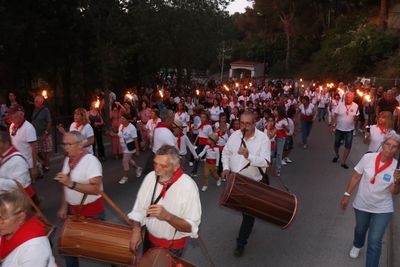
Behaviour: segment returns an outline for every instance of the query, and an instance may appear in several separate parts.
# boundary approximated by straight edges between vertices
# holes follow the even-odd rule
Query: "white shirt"
[[[243,135],[240,130],[235,131],[230,137],[227,142],[222,153],[222,161],[224,170],[229,170],[232,172],[239,173],[242,175],[254,180],[259,181],[263,178],[258,168],[262,166],[264,173],[268,165],[266,161],[271,162],[271,143],[267,135],[260,131],[256,129],[255,131],[255,135],[246,141],[245,140],[249,153],[248,159],[244,158],[244,156],[238,154],[238,151],[241,145],[241,139]],[[244,169],[243,168],[250,162],[250,166]]]
[[[295,126],[294,122],[291,118],[287,118],[288,120],[288,129],[287,136],[293,136],[295,128]]]
[[[154,119],[151,119],[147,122],[145,127],[148,131],[149,137],[151,141],[152,139],[154,134],[154,130],[156,126],[160,121],[161,123],[161,119],[159,118],[158,117],[155,123],[153,120]]]
[[[73,122],[70,126],[69,132],[70,131],[78,131],[83,135],[84,139],[84,143],[86,143],[89,137],[95,136],[94,135],[93,129],[89,123],[82,125],[78,128],[76,128],[76,122]],[[88,146],[84,148],[91,154],[94,154],[92,145]]]
[[[179,121],[182,122],[183,129],[183,133],[186,134],[187,134],[189,122],[190,122],[190,117],[187,112],[181,112],[183,113],[176,112],[174,118],[174,119]]]
[[[4,260],[1,266],[4,267],[57,267],[52,252],[48,238],[45,236],[34,238],[29,240],[20,245],[11,252]]]
[[[127,147],[127,143],[133,142],[137,137],[137,131],[135,127],[135,126],[130,123],[129,123],[127,127],[125,127],[121,124],[119,127],[118,134],[121,148],[122,148],[123,153],[133,153],[137,150],[136,149],[129,151]]]
[[[312,103],[309,103],[308,107],[306,109],[302,103],[299,107],[300,111],[300,113],[307,116],[311,116],[313,114],[314,106]]]
[[[370,141],[367,152],[368,151],[371,152],[378,152],[378,148],[380,152],[382,149],[381,145],[384,140],[385,133],[382,133],[378,126],[376,125],[372,125],[370,128]],[[394,132],[392,129],[390,132]]]
[[[155,153],[164,145],[169,145],[177,147],[176,146],[176,142],[175,137],[169,129],[162,127],[158,128],[155,128],[154,133],[154,138],[152,151]]]
[[[26,160],[20,152],[14,152],[6,158],[3,158],[0,162],[0,178],[11,181],[12,184],[16,185],[14,180],[18,181],[24,188],[28,187],[31,183],[31,179],[30,175],[28,162]],[[3,187],[3,182],[7,183],[7,181],[0,181],[0,191]],[[9,150],[2,154],[5,155]]]
[[[24,157],[27,161],[29,165],[29,169],[33,167],[32,151],[31,143],[37,141],[36,131],[32,124],[27,121],[25,121],[21,127],[17,130],[15,136],[12,136],[12,128],[14,127],[14,123],[11,124],[9,131],[11,138],[12,143]]]
[[[205,155],[206,155],[206,159],[211,159],[216,161],[216,164],[214,165],[218,166],[219,165],[220,155],[220,151],[218,147],[218,146],[211,148],[210,145],[206,145],[201,153],[199,154],[199,158],[201,158]]]
[[[180,139],[180,146],[178,146],[178,139],[176,136],[176,142],[177,142],[176,146],[179,150],[179,154],[182,156],[186,155],[187,153],[187,149],[188,147],[190,151],[195,158],[197,157],[197,154],[195,150],[195,146],[194,146],[186,135],[183,135]]]
[[[219,117],[221,113],[224,113],[224,111],[222,107],[218,106],[217,107],[211,106],[213,107],[209,108],[210,116],[210,118],[213,122],[218,121],[219,121]]]
[[[93,178],[98,176],[102,177],[102,166],[100,162],[96,157],[91,154],[88,154],[83,157],[71,172],[68,164],[69,157],[66,157],[63,164],[62,173],[66,174],[70,176],[72,181],[83,184],[89,184],[89,180]],[[64,189],[65,199],[69,205],[80,205],[81,201],[84,194],[75,190],[70,189],[64,185]],[[88,194],[84,204],[92,203],[102,196],[98,195],[94,195]],[[103,186],[101,182],[100,187],[103,191]]]
[[[198,189],[196,184],[190,176],[184,174],[170,187],[166,193],[165,198],[161,198],[157,204],[161,205],[169,212],[178,217],[183,219],[191,225],[191,232],[186,233],[177,231],[175,235],[175,228],[168,223],[152,216],[146,217],[146,211],[150,204],[153,191],[156,180],[156,176],[154,171],[153,171],[146,175],[138,192],[136,200],[133,209],[128,215],[129,218],[146,226],[148,231],[155,237],[171,240],[172,238],[176,239],[180,239],[188,236],[197,239],[199,226],[201,221],[201,204]],[[154,201],[159,196],[162,188],[162,185],[158,183],[156,189],[154,196]]]
[[[379,153],[368,153],[363,156],[359,163],[355,166],[354,170],[358,173],[362,175],[359,185],[357,194],[353,203],[353,207],[366,212],[377,213],[388,213],[394,211],[393,206],[392,194],[389,190],[390,185],[394,182],[393,174],[396,168],[397,160],[394,158],[392,164],[387,168],[376,176],[374,185],[370,183],[370,179],[373,177],[375,170],[375,160],[378,154]],[[384,165],[381,161],[380,166]]]
[[[354,130],[355,126],[355,123],[354,118],[359,115],[358,105],[352,101],[351,105],[347,105],[343,102],[340,102],[336,109],[335,108],[334,112],[336,115],[336,129],[342,131],[350,131]]]

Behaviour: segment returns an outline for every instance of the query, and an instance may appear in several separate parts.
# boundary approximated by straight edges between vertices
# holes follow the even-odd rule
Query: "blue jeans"
[[[303,145],[306,145],[307,143],[308,136],[310,135],[311,130],[313,123],[313,121],[305,121],[301,120],[300,123],[301,121],[302,140]]]
[[[64,259],[65,257],[66,266],[69,267],[79,267],[79,259],[77,257],[69,256],[65,256]],[[104,221],[105,219],[105,212],[104,212],[100,214],[99,215],[90,217],[88,215],[88,218],[92,218],[98,220]],[[110,265],[113,266],[115,265]],[[69,213],[70,215],[70,212]]]
[[[275,139],[276,145],[276,154],[275,167],[278,172],[281,170],[282,166],[282,161],[283,153],[285,142],[285,138],[277,138]]]
[[[381,253],[382,241],[385,230],[390,221],[392,217],[393,213],[371,213],[355,209],[356,224],[354,234],[354,239],[353,243],[354,247],[359,248],[364,246],[367,230],[368,232],[368,241],[367,248],[366,267],[378,267]]]
[[[319,121],[324,120],[325,122],[325,117],[327,112],[327,108],[318,108],[318,117]]]

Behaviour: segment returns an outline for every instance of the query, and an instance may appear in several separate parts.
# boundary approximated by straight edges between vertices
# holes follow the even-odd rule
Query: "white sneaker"
[[[122,177],[119,182],[119,184],[124,184],[128,181],[128,177]]]
[[[305,149],[307,149],[307,144],[304,144],[303,147]]]
[[[285,160],[286,163],[292,163],[293,162],[290,158],[286,157]]]
[[[354,258],[358,258],[360,250],[360,248],[357,248],[353,246],[352,249],[351,249],[349,254],[351,258],[356,259]]]
[[[189,166],[193,167],[191,166],[193,166],[193,162],[189,162]]]
[[[143,168],[141,167],[137,167],[136,170],[136,177],[139,178],[142,174]]]
[[[283,159],[281,162],[282,167],[283,166],[286,166],[287,164],[285,160]]]
[[[218,179],[216,184],[218,187],[221,186],[221,179]]]
[[[201,190],[203,192],[205,192],[206,191],[208,187],[207,186],[203,186]]]

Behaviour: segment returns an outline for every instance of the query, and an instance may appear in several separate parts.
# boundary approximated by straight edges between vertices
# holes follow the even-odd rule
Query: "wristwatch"
[[[74,181],[72,184],[73,185],[68,188],[70,189],[75,189],[77,184],[78,183]]]

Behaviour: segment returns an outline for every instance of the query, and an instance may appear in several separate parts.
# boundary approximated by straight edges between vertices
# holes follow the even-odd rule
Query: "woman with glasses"
[[[47,237],[47,231],[45,225],[32,213],[32,209],[26,196],[17,190],[6,192],[4,191],[0,193],[0,234],[1,238],[0,253],[0,259],[2,262],[2,267],[26,267],[30,266],[41,267],[57,267],[54,259],[49,241]]]
[[[70,126],[69,131],[79,131],[82,135],[84,138],[83,146],[87,151],[88,153],[93,154],[93,149],[92,145],[94,144],[94,132],[89,122],[87,112],[84,108],[77,108],[74,112],[74,121]],[[63,135],[67,132],[61,124],[57,126],[57,128]]]
[[[355,166],[353,174],[341,201],[341,205],[344,210],[348,206],[351,194],[358,184],[358,191],[353,202],[353,206],[355,213],[356,224],[354,232],[353,246],[350,252],[350,258],[356,258],[359,256],[360,249],[364,246],[367,232],[368,232],[368,240],[366,256],[366,267],[378,267],[381,253],[382,241],[386,228],[392,217],[394,209],[392,195],[399,193],[400,171],[396,170],[397,162],[394,156],[398,153],[400,144],[400,136],[393,132],[386,134],[382,143],[382,151],[375,153],[368,153],[363,156],[358,164]]]

